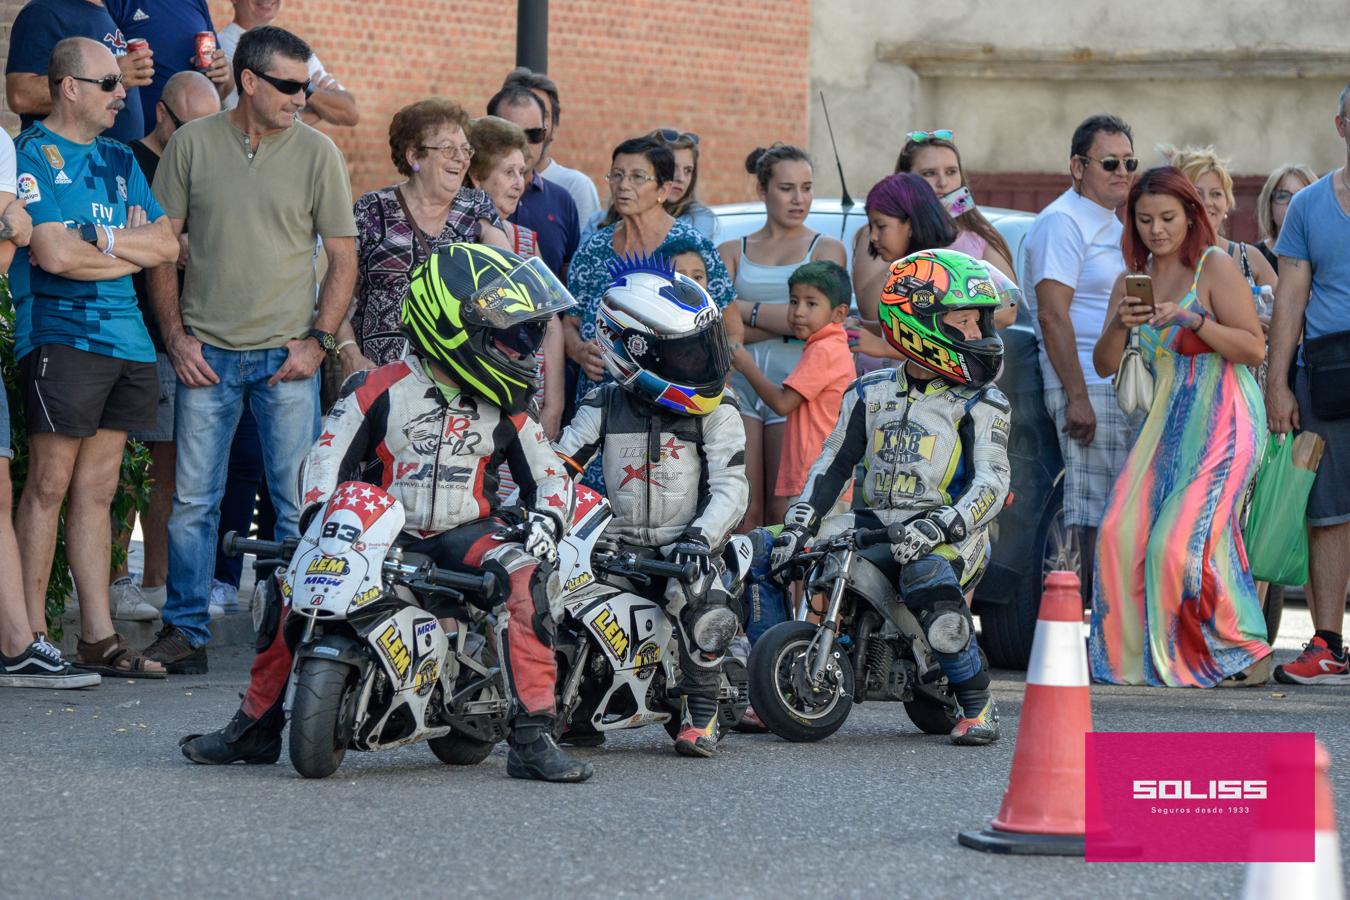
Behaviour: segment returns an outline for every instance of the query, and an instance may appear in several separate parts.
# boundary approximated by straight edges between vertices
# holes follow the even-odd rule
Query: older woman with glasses
[[[578,399],[607,379],[596,337],[596,316],[600,301],[611,280],[608,263],[633,254],[674,256],[669,247],[693,241],[707,270],[707,291],[719,307],[725,308],[735,297],[731,279],[714,245],[694,227],[672,216],[665,207],[675,170],[675,156],[666,142],[648,137],[629,139],[615,147],[607,179],[618,221],[601,228],[580,246],[568,270],[568,286],[578,303],[564,318],[566,355],[581,367],[576,394]],[[726,319],[729,340],[739,342],[742,332],[737,315]]]
[[[459,105],[434,97],[406,106],[395,114],[389,128],[391,159],[406,181],[361,195],[353,207],[357,226],[358,274],[352,318],[339,332],[339,350],[344,374],[393,361],[403,356],[406,348],[398,314],[409,283],[409,272],[443,247],[456,242],[481,242],[512,250],[496,207],[485,192],[463,185],[475,150],[465,135],[469,117]]]
[[[1268,261],[1277,275],[1279,270],[1278,257],[1273,251],[1294,194],[1315,182],[1318,178],[1311,168],[1303,164],[1286,164],[1272,172],[1258,196],[1256,214],[1262,238],[1255,246]]]
[[[718,223],[716,214],[696,197],[699,163],[699,136],[692,132],[683,132],[669,127],[652,130],[646,137],[666,144],[674,154],[674,175],[669,183],[669,193],[664,203],[665,209],[675,218],[692,226],[715,244],[718,236]],[[612,191],[609,208],[599,211],[588,221],[583,223],[582,243],[599,229],[614,224],[620,218],[613,204]]]

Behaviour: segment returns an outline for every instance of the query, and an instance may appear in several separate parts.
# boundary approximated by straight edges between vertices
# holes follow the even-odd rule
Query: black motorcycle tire
[[[916,694],[915,699],[904,703],[905,710],[912,723],[927,734],[940,735],[949,734],[956,723],[958,716],[954,709],[929,697]]]
[[[302,661],[297,677],[290,724],[289,755],[295,770],[305,778],[326,778],[338,769],[344,758],[352,726],[350,718],[354,713],[353,694],[356,684],[356,669],[331,659],[307,658]]]
[[[495,744],[492,742],[484,741],[453,731],[448,734],[428,741],[431,750],[441,762],[449,765],[470,766],[479,764],[490,755]]]
[[[824,715],[813,719],[804,718],[789,706],[778,685],[778,669],[784,654],[797,649],[806,649],[819,627],[808,622],[790,621],[778,624],[763,634],[754,646],[749,659],[749,691],[751,704],[769,730],[783,739],[793,742],[812,742],[821,740],[834,734],[847,718],[851,709],[855,686],[853,669],[848,657],[836,648],[842,678],[835,703]]]

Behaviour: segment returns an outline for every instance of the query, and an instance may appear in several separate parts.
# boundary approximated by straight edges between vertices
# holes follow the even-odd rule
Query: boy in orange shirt
[[[832,261],[818,260],[799,266],[789,278],[789,324],[794,328],[793,336],[807,343],[801,359],[781,386],[769,381],[743,346],[736,350],[731,361],[770,408],[787,418],[782,455],[772,504],[766,514],[766,521],[781,521],[790,503],[802,492],[811,464],[815,461],[835,425],[846,389],[856,377],[854,359],[842,324],[849,310],[851,286],[847,270]]]

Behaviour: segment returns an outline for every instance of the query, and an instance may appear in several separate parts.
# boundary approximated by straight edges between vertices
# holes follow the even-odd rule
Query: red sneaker
[[[1274,674],[1276,680],[1285,683],[1294,683],[1311,685],[1322,684],[1350,684],[1350,663],[1344,651],[1338,656],[1330,651],[1327,645],[1320,637],[1314,636],[1304,647],[1303,651],[1297,659],[1290,663],[1275,667]]]

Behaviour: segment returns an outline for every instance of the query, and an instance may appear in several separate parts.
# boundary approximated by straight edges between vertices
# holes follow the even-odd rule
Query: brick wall
[[[658,126],[677,126],[701,135],[700,199],[712,203],[750,199],[750,183],[741,165],[751,148],[778,140],[799,143],[807,141],[809,0],[728,0],[718,3],[671,4],[654,0],[555,0],[550,5],[549,69],[562,94],[562,120],[554,155],[561,161],[585,171],[598,182],[608,167],[610,150],[621,140]],[[276,23],[308,39],[327,69],[358,97],[362,119],[356,128],[328,130],[345,152],[357,193],[396,181],[387,146],[387,122],[400,106],[434,94],[454,99],[477,117],[515,61],[515,3],[505,0],[462,4],[428,0],[287,0]],[[210,6],[219,28],[233,17],[229,0],[211,0]]]

